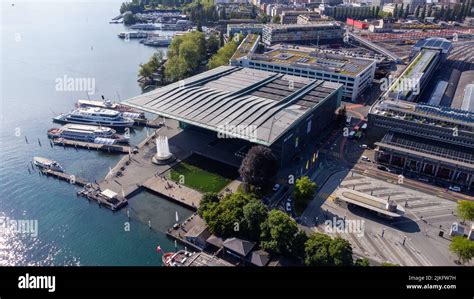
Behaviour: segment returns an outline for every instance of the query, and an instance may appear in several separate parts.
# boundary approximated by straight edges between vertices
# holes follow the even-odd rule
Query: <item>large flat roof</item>
[[[359,74],[376,61],[374,60],[357,58],[336,54],[313,51],[307,51],[299,49],[293,49],[286,47],[279,47],[260,55],[255,55],[251,57],[255,60],[259,60],[273,63],[285,66],[289,66],[293,65],[299,67],[304,67],[325,70],[354,76]]]
[[[138,96],[125,101],[124,104],[139,109],[217,132],[221,132],[234,137],[269,146],[277,140],[298,122],[305,118],[330,96],[342,88],[341,84],[251,69],[228,66],[222,66],[217,68]]]

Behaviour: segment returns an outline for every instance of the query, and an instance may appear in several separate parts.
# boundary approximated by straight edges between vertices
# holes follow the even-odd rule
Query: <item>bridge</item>
[[[399,63],[403,60],[400,57],[388,50],[366,39],[351,32],[347,31],[346,32],[349,37],[361,44],[383,55],[387,57],[391,60],[397,62],[395,63]]]

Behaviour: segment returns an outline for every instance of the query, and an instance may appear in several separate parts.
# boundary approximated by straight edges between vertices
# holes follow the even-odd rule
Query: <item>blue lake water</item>
[[[28,166],[34,155],[51,158],[59,162],[67,172],[90,180],[101,179],[121,157],[92,151],[66,149],[50,146],[46,134],[47,129],[58,125],[52,123],[51,118],[58,113],[69,111],[78,99],[87,97],[87,91],[82,89],[72,91],[58,90],[58,78],[83,78],[94,81],[95,91],[89,98],[98,100],[102,94],[113,100],[124,99],[140,94],[141,90],[136,81],[138,65],[147,61],[156,49],[145,46],[134,40],[127,42],[118,38],[116,34],[126,29],[120,24],[108,24],[109,20],[117,15],[121,1],[14,1],[1,3],[1,56],[0,147],[0,220],[7,218],[15,220],[38,220],[38,237],[0,229],[0,265],[161,265],[161,255],[154,250],[158,244],[166,251],[174,250],[174,242],[167,238],[163,232],[175,222],[175,211],[183,218],[192,213],[180,206],[148,193],[139,194],[130,200],[129,208],[131,216],[130,231],[125,230],[126,215],[125,210],[114,213],[75,195],[78,188],[61,181],[41,176],[35,171],[29,175]],[[145,134],[143,130],[133,132],[131,143],[137,143],[143,139]],[[152,231],[147,226],[148,218],[152,221]]]

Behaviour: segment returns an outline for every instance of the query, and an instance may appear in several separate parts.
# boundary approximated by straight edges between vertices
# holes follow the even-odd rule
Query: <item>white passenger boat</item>
[[[49,169],[55,171],[63,172],[63,169],[60,164],[56,162],[56,161],[41,157],[34,157],[33,160],[34,165],[35,165],[40,168],[45,169]]]
[[[62,138],[72,140],[77,140],[87,142],[94,142],[98,138],[104,138],[113,140],[117,143],[128,143],[130,140],[122,135],[116,133],[116,131],[109,127],[98,126],[77,124],[67,124],[59,128],[53,128],[47,131],[48,137],[53,139],[58,138]]]
[[[134,122],[132,118],[125,117],[121,112],[113,110],[108,109],[96,108],[79,108],[67,113],[62,114],[52,119],[56,122],[65,123],[86,124],[91,125],[104,126],[118,128],[125,128],[133,126]]]

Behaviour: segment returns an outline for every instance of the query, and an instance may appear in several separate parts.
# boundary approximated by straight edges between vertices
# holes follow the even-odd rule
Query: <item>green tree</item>
[[[304,260],[305,254],[305,245],[308,239],[308,237],[304,231],[300,230],[299,230],[294,237],[291,248],[291,253],[293,257]]]
[[[273,210],[268,213],[268,218],[261,224],[261,247],[272,253],[286,255],[291,254],[291,247],[298,230],[296,222],[285,213],[279,210]]]
[[[123,18],[124,25],[132,25],[136,23],[136,19],[134,15],[131,13],[127,13]]]
[[[336,238],[332,240],[329,246],[329,252],[333,261],[334,265],[339,266],[349,266],[353,264],[352,249],[351,244],[346,240],[340,237],[336,237]]]
[[[295,183],[295,187],[293,191],[293,195],[295,199],[301,201],[306,202],[312,199],[317,186],[316,187],[316,183],[312,182],[309,177],[305,176],[302,177],[298,179],[297,179]]]
[[[207,67],[208,69],[212,69],[223,65],[229,65],[229,61],[230,59],[237,49],[239,43],[232,39],[231,41],[230,41],[217,51],[217,53],[212,56],[209,61]]]
[[[243,208],[243,218],[246,230],[247,230],[246,234],[250,240],[258,241],[261,233],[261,229],[260,228],[262,223],[267,219],[268,215],[268,211],[266,207],[261,200],[251,199]]]
[[[474,242],[465,238],[462,236],[456,236],[452,238],[452,241],[449,247],[450,251],[458,257],[458,262],[462,264],[464,264],[468,262],[473,258],[474,254]]]
[[[204,33],[200,32],[191,32],[184,35],[175,37],[168,48],[168,52],[167,53],[168,59],[165,65],[165,77],[167,82],[174,82],[185,78],[194,74],[197,70],[201,62],[205,59],[206,53],[206,42]]]
[[[457,204],[457,212],[459,216],[463,218],[463,222],[465,222],[465,220],[474,220],[474,202],[467,200],[459,200]]]
[[[140,64],[139,73],[139,75],[148,79],[159,69],[163,62],[163,54],[161,51],[157,51],[159,52],[154,53],[148,62],[144,64]]]
[[[329,247],[331,243],[331,238],[325,234],[319,233],[315,233],[310,236],[305,245],[305,264],[308,266],[327,266],[332,265],[332,261],[329,250]]]
[[[212,55],[214,54],[219,50],[220,46],[220,39],[218,35],[216,34],[211,34],[207,40],[206,39],[206,44],[207,52]]]
[[[247,230],[245,226],[246,225],[244,215],[244,207],[250,202],[256,198],[248,194],[238,192],[236,193],[228,194],[218,202],[212,202],[205,204],[205,207],[200,209],[200,213],[207,224],[211,232],[225,238],[233,236],[247,237],[246,234]]]
[[[268,147],[260,146],[253,146],[248,152],[246,156],[243,160],[239,169],[239,173],[243,179],[243,185],[246,192],[250,191],[250,186],[254,186],[258,189],[266,190],[274,183],[276,174],[278,170],[278,160]]]
[[[280,23],[281,19],[279,15],[275,15],[272,19],[272,23]]]
[[[210,210],[216,206],[213,204],[217,204],[219,202],[220,198],[219,194],[213,192],[209,192],[204,194],[200,202],[199,208],[198,208],[197,212],[199,216],[203,217],[203,213],[206,211]]]
[[[369,260],[366,258],[358,258],[354,263],[355,266],[362,266],[367,267],[365,266],[370,266]]]

